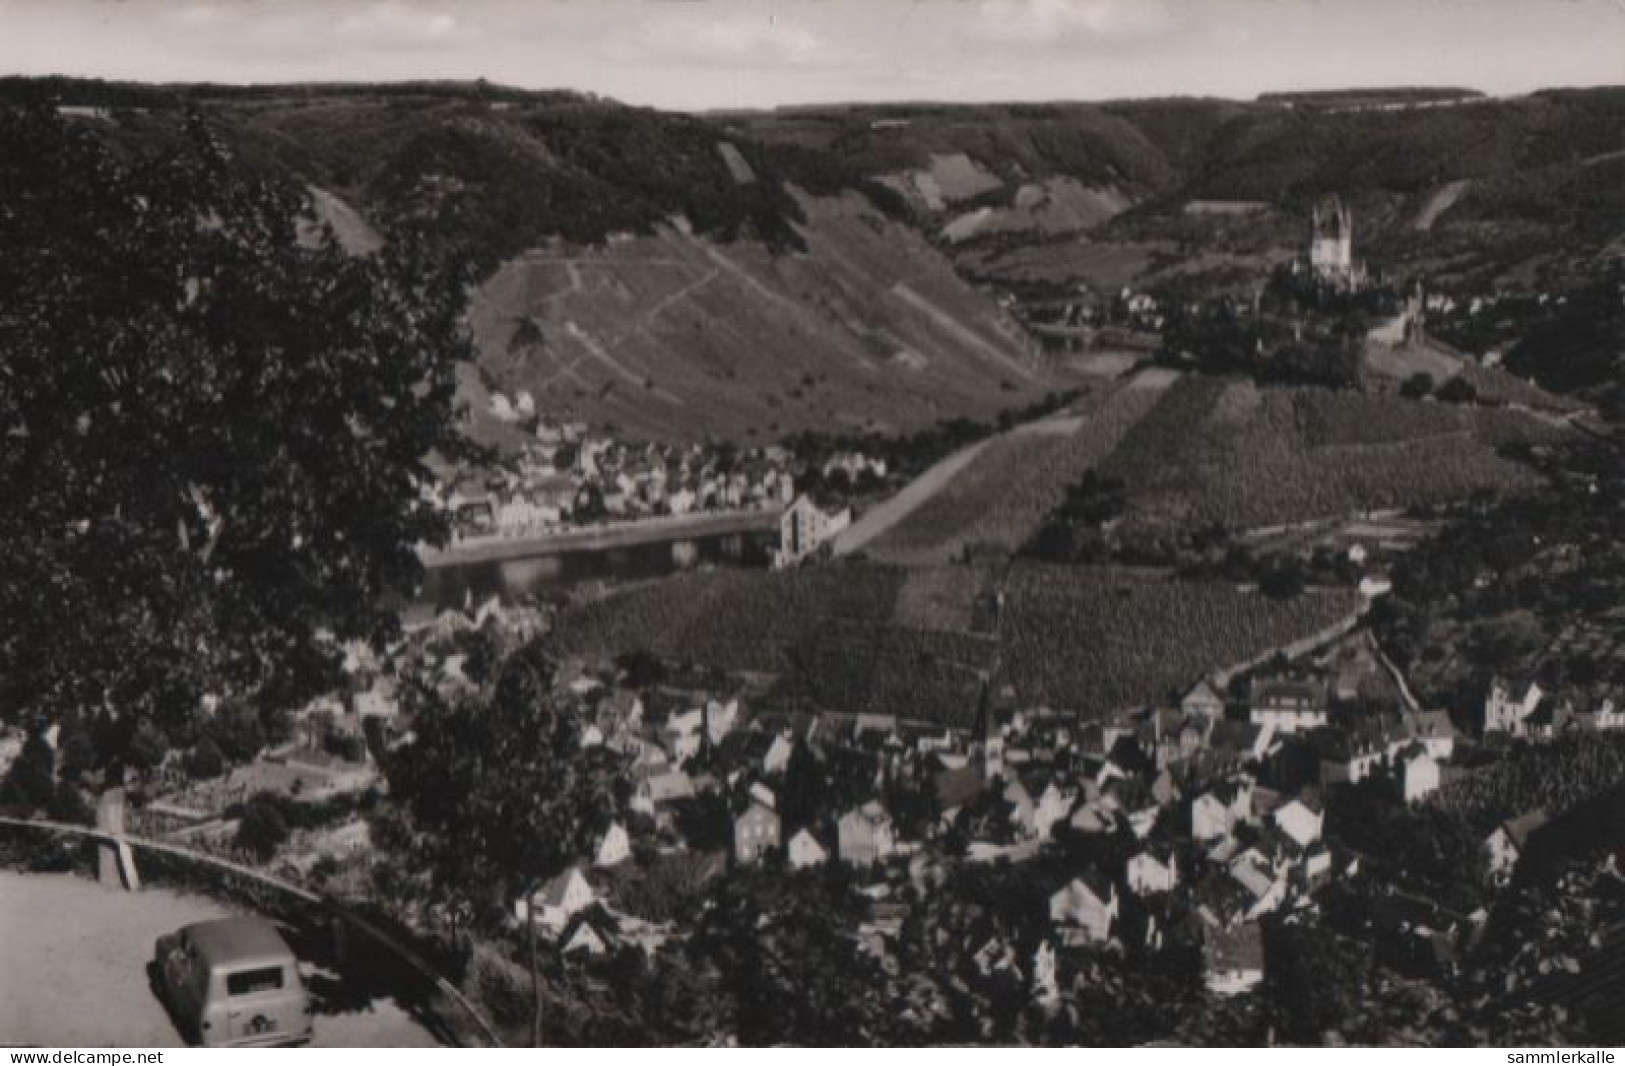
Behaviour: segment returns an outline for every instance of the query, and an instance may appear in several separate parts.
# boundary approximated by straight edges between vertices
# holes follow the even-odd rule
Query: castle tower
[[[1312,213],[1312,236],[1310,246],[1310,264],[1312,272],[1318,278],[1346,283],[1352,280],[1354,272],[1352,252],[1352,216],[1336,195],[1325,198],[1314,206]]]

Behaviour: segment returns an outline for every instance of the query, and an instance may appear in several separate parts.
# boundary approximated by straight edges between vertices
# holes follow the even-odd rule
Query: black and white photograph
[[[17,1049],[192,1048],[1149,1048],[1503,1048],[1494,1061],[1604,1063],[1625,1040],[1625,0],[0,0],[0,1047]]]

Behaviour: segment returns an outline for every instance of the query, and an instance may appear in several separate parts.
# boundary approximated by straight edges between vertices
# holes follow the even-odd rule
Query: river
[[[462,606],[469,598],[476,604],[494,593],[511,602],[523,596],[558,590],[570,585],[591,580],[646,580],[707,566],[765,567],[769,565],[778,539],[776,531],[716,534],[608,548],[565,550],[502,560],[439,565],[426,570],[419,600],[438,609]]]

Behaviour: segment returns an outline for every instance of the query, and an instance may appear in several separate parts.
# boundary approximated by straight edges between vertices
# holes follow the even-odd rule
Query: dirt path
[[[1414,228],[1419,231],[1428,231],[1440,216],[1457,203],[1470,187],[1471,181],[1463,179],[1448,183],[1431,196],[1415,220]]]
[[[928,299],[902,282],[892,286],[891,294],[921,314],[941,331],[955,338],[962,346],[972,349],[989,361],[1029,381],[1039,380],[1036,373],[954,318]]]
[[[0,873],[0,939],[5,964],[0,965],[0,1042],[50,1046],[183,1047],[166,1012],[151,992],[145,970],[158,937],[189,923],[228,916],[232,912],[215,901],[154,888],[128,894],[73,875]],[[435,1039],[391,1001],[381,1001],[353,1013],[316,1015],[316,1045],[337,1047],[437,1047]]]

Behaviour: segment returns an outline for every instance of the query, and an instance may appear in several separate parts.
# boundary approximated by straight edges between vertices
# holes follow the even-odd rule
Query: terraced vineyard
[[[787,653],[793,667],[785,690],[822,708],[847,713],[893,714],[902,718],[968,727],[974,722],[983,677],[993,671],[998,655],[998,641],[993,637],[856,622],[839,622],[818,628]]]
[[[1319,517],[1447,502],[1482,492],[1517,493],[1538,484],[1533,471],[1496,453],[1496,446],[1513,442],[1546,443],[1568,432],[1520,410],[1424,403],[1395,397],[1305,388],[1259,388],[1251,383],[1191,378],[1177,384],[1125,436],[1100,469],[1128,484],[1128,502],[1124,530],[1129,536],[1185,532],[1215,525],[1235,529],[1293,523]]]
[[[1276,600],[1226,584],[1177,581],[1158,572],[1021,563],[1009,574],[1000,632],[1005,680],[1013,682],[1021,698],[1096,717],[1118,708],[1167,699],[1213,669],[1245,662],[1339,623],[1357,610],[1358,596],[1351,591],[1309,592],[1289,600]]]
[[[1071,432],[1051,432],[1042,422],[1019,428],[990,441],[968,466],[932,497],[868,547],[869,554],[880,560],[911,565],[946,562],[970,554],[1010,555],[1024,545],[1083,473],[1106,458],[1141,417],[1155,407],[1167,384],[1160,379],[1143,387],[1131,384],[1089,401],[1076,425],[1057,423]]]
[[[671,659],[689,659],[726,670],[778,672],[786,668],[785,649],[805,639],[810,632],[831,620],[889,622],[905,573],[887,567],[864,567],[858,576],[851,567],[819,567],[779,572],[728,570],[687,573],[566,611],[549,640],[561,654],[613,655],[640,648]]]
[[[787,573],[724,571],[683,575],[566,612],[550,639],[560,653],[611,655],[638,648],[731,671],[765,672],[779,676],[781,694],[829,711],[889,713],[912,719],[967,725],[983,675],[996,673],[1025,699],[1093,717],[1121,707],[1162,699],[1216,667],[1236,664],[1326,628],[1354,611],[1359,598],[1351,592],[1313,592],[1282,602],[1220,583],[1184,583],[1160,572],[1020,564],[1001,579],[993,570],[957,566],[913,571],[867,564],[822,567]],[[988,607],[1000,586],[1004,605],[996,613]]]

